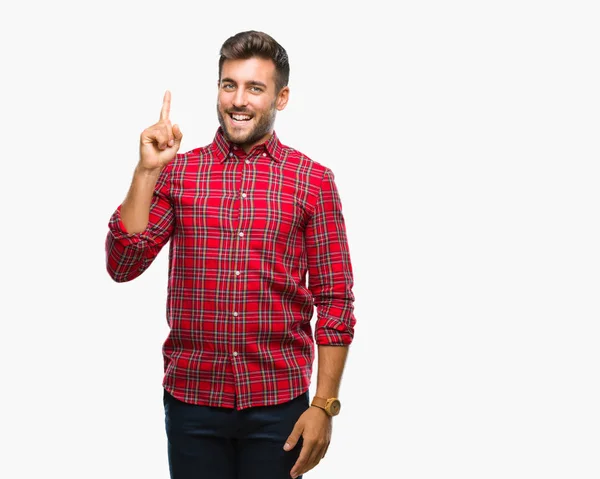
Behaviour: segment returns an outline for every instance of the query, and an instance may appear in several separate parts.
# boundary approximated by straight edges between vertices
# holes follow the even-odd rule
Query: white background
[[[104,269],[104,244],[109,217],[126,194],[137,159],[140,131],[157,121],[165,89],[172,90],[172,118],[185,132],[181,152],[210,143],[218,125],[215,112],[218,51],[223,41],[236,32],[255,28],[271,34],[287,49],[291,60],[290,103],[275,124],[280,139],[334,170],[344,208],[355,277],[357,328],[341,389],[343,412],[334,422],[334,437],[327,457],[307,478],[357,477],[424,479],[600,478],[600,362],[598,133],[600,124],[599,18],[592,1],[423,1],[392,3],[371,0],[358,6],[279,2],[66,2],[15,2],[0,11],[2,51],[2,257],[1,346],[2,406],[0,478],[168,478],[161,391],[168,247],[142,276],[127,284],[114,284]]]

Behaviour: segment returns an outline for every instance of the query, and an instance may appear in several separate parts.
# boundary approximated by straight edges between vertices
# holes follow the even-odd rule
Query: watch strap
[[[327,401],[327,399],[316,396],[314,396],[311,402],[311,406],[315,406],[324,409],[326,409]]]

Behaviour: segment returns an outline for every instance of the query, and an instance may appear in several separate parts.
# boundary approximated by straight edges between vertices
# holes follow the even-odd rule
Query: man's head
[[[255,145],[264,141],[272,133],[277,110],[283,110],[286,106],[289,94],[288,82],[289,76],[289,66],[287,53],[273,38],[262,32],[248,31],[239,33],[226,40],[220,50],[219,69],[219,88],[217,108],[219,122],[229,140],[244,147],[247,151]]]

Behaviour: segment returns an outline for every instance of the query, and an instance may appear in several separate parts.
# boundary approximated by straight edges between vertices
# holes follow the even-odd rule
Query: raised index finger
[[[169,90],[167,90],[164,96],[163,103],[160,115],[160,120],[167,120],[169,119],[171,100],[171,94]]]

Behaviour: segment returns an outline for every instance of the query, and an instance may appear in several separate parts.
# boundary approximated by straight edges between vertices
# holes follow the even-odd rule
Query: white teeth
[[[232,118],[235,120],[240,121],[245,121],[250,120],[250,116],[240,115],[232,114]]]

